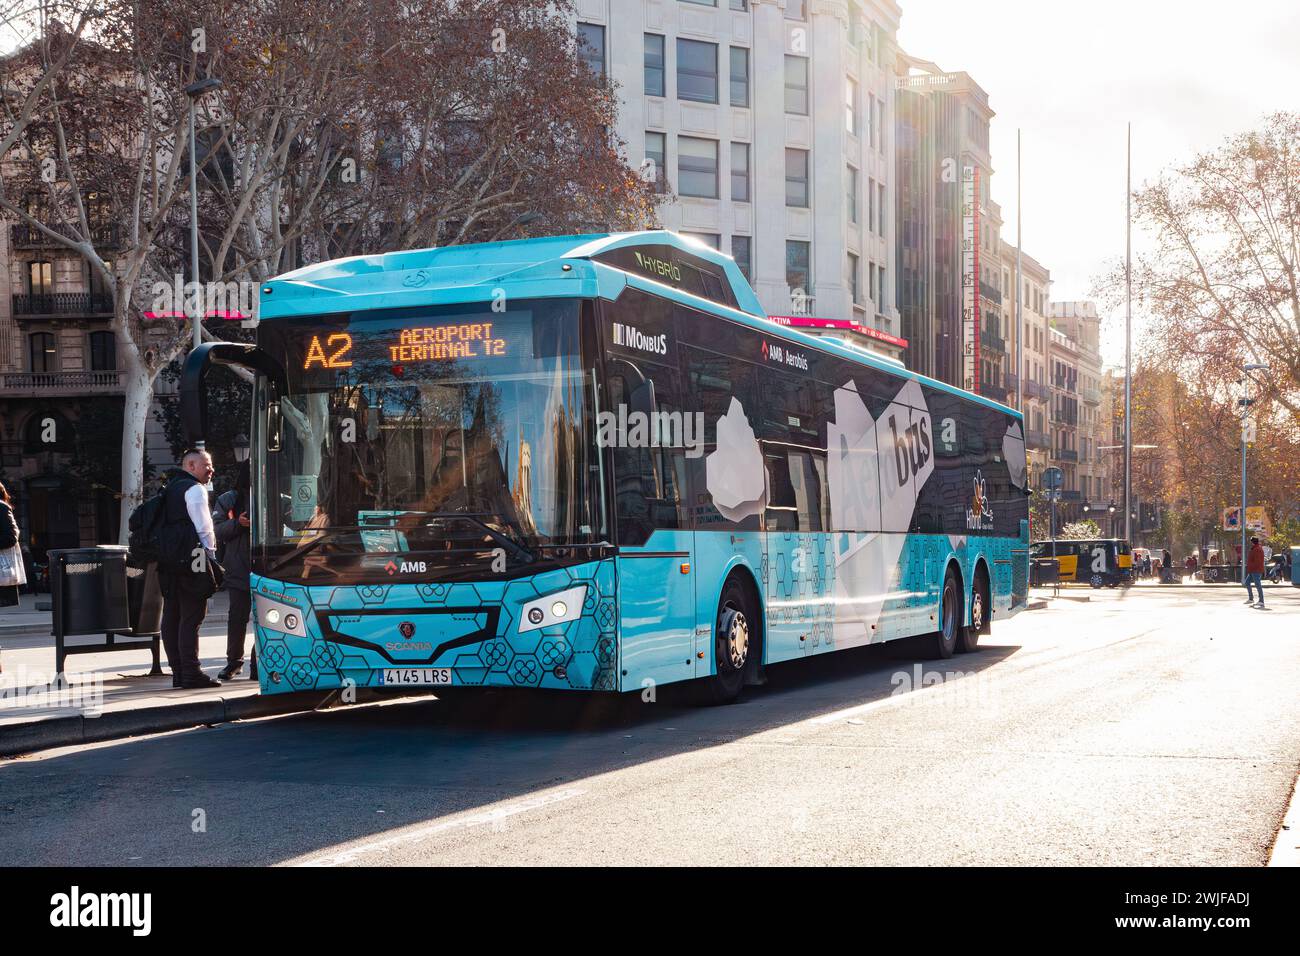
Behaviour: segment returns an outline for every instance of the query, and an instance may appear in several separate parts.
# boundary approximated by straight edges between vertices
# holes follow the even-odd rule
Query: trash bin
[[[1300,587],[1300,547],[1290,547],[1291,569],[1291,583],[1295,586]]]
[[[126,570],[127,548],[120,546],[102,546],[89,548],[49,550],[53,622],[53,633],[62,636],[125,630],[130,626],[127,598],[127,581]]]
[[[128,568],[128,549],[122,546],[107,545],[89,548],[49,550],[50,584],[52,603],[52,633],[55,639],[56,673],[62,676],[67,655],[120,650],[150,649],[153,658],[152,675],[161,675],[159,628],[162,604],[154,567]],[[104,643],[68,646],[65,641],[69,635],[104,634]]]

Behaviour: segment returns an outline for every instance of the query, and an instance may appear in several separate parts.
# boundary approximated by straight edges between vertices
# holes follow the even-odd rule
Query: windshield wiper
[[[341,533],[357,531],[365,529],[350,527],[342,528],[322,529],[310,540],[300,545],[278,560],[268,569],[268,573],[272,573],[286,566],[328,540],[339,537]]]

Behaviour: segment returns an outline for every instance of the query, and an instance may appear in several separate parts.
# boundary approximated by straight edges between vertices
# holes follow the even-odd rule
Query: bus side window
[[[682,436],[672,423],[681,421],[681,411],[676,399],[675,376],[670,369],[641,362],[633,369],[627,362],[610,361],[607,394],[614,421],[627,423],[626,434],[615,433],[605,436],[614,465],[614,494],[620,544],[636,546],[644,543],[656,529],[679,529],[685,526],[682,510]],[[650,440],[655,428],[667,433],[656,434],[657,444]],[[654,396],[653,407],[647,404],[649,394]]]

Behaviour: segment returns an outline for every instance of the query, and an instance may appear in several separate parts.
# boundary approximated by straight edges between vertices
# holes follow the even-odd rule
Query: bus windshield
[[[435,576],[539,564],[554,546],[599,543],[606,537],[600,466],[593,422],[594,366],[582,356],[578,301],[536,300],[493,311],[491,304],[327,315],[263,323],[258,342],[285,364],[290,388],[281,401],[281,450],[267,454],[255,482],[259,502],[254,541],[257,570],[280,579],[399,580],[407,569]]]

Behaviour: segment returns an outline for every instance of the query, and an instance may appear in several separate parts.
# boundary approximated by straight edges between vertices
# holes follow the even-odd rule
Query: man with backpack
[[[206,487],[214,472],[212,460],[208,452],[190,450],[183,456],[181,469],[169,469],[162,499],[161,525],[157,535],[159,556],[158,569],[160,588],[164,600],[161,627],[162,640],[172,672],[174,688],[220,687],[220,682],[208,676],[199,667],[199,631],[207,612],[207,603],[219,582],[220,569],[215,556],[216,543]]]

